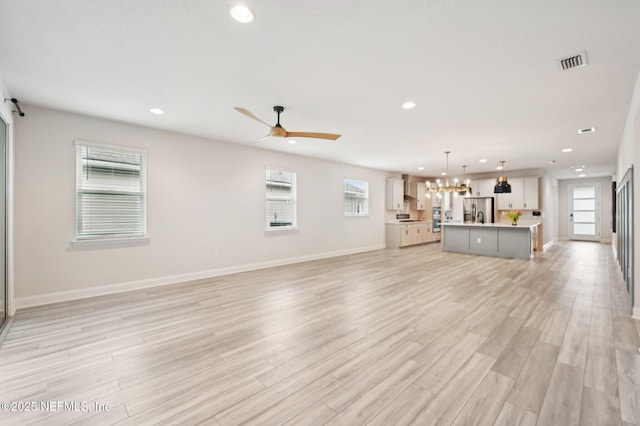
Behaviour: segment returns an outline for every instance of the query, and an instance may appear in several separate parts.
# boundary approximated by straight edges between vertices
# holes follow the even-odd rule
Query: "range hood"
[[[410,194],[409,174],[404,174],[400,177],[402,177],[404,186],[404,195],[403,197],[404,201],[415,201],[416,199],[415,197]]]

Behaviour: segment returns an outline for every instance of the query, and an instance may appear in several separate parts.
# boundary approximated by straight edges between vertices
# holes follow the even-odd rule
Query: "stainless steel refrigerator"
[[[494,223],[494,210],[495,206],[494,197],[465,197],[463,202],[464,220],[465,223]]]

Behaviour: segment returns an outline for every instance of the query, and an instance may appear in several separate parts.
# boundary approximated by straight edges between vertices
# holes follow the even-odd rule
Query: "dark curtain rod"
[[[4,100],[5,102],[9,101],[13,103],[17,109],[17,111],[11,111],[14,113],[18,113],[20,117],[24,117],[25,115],[25,114],[21,109],[19,103],[19,101],[15,98],[10,98],[12,99],[5,98]]]

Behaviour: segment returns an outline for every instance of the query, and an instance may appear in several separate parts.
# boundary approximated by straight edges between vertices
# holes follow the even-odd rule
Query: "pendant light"
[[[497,183],[494,188],[494,193],[498,194],[503,193],[511,193],[511,186],[508,182],[506,176],[500,176]],[[501,166],[500,170],[504,173],[504,165],[505,161],[503,159],[501,162],[500,160]]]
[[[463,177],[461,185],[460,183],[460,188],[463,188],[457,193],[460,195],[470,195],[472,194],[472,190],[470,186],[470,180],[466,179],[466,169],[467,165],[463,165]]]

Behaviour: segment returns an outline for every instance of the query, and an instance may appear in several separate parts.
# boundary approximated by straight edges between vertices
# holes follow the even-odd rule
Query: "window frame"
[[[345,177],[343,180],[343,213],[344,217],[368,217],[370,214],[370,185],[368,181],[358,179],[348,178]],[[347,196],[346,198],[347,190],[346,191],[347,181],[363,183],[365,184],[365,195],[364,199],[366,203],[366,213],[347,213],[346,208]]]
[[[264,185],[265,197],[264,206],[265,208],[263,216],[265,231],[271,232],[278,231],[282,231],[297,230],[297,201],[298,203],[297,194],[297,173],[295,170],[279,167],[266,166],[264,170]],[[270,200],[269,193],[267,189],[269,180],[268,177],[269,172],[274,172],[287,173],[292,175],[291,192],[292,193],[291,202],[293,204],[292,219],[292,224],[285,226],[271,226],[267,216],[269,208],[268,204]]]
[[[148,152],[144,150],[117,145],[83,141],[84,140],[74,140],[75,168],[75,186],[74,190],[76,206],[75,207],[75,237],[72,241],[72,245],[99,244],[108,244],[112,242],[118,243],[132,241],[148,241],[147,215],[148,187],[147,189],[148,175]],[[78,180],[81,174],[78,170],[78,157],[80,148],[90,148],[101,149],[126,154],[140,154],[140,171],[141,191],[137,193],[141,200],[140,205],[141,212],[140,215],[140,232],[127,232],[107,234],[101,234],[79,235],[81,214],[79,205],[81,190]]]

